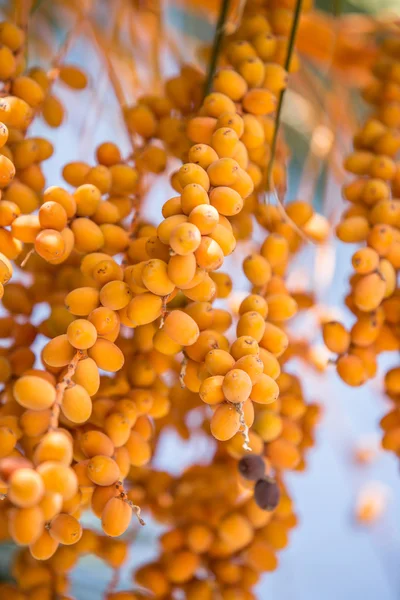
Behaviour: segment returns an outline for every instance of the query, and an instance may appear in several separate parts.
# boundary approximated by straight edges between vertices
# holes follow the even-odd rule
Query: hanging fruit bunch
[[[378,354],[399,351],[398,319],[399,313],[398,279],[400,242],[399,231],[400,204],[397,199],[400,189],[398,185],[399,175],[397,156],[400,148],[397,81],[396,74],[399,63],[399,42],[397,36],[387,35],[381,42],[377,59],[372,69],[374,80],[363,90],[363,98],[373,109],[353,138],[354,150],[344,161],[345,169],[353,175],[353,179],[343,187],[343,197],[350,204],[343,213],[336,231],[339,241],[360,245],[351,258],[354,272],[350,279],[350,290],[345,301],[356,319],[350,330],[337,321],[324,323],[323,333],[326,346],[337,355],[336,368],[341,379],[350,386],[360,386],[376,375]],[[398,394],[398,368],[392,368],[386,374],[384,380],[386,393],[393,401],[394,407],[381,421],[383,432],[382,447],[398,454],[400,449],[399,440],[399,423],[396,406]]]
[[[311,2],[252,0],[229,7],[235,16],[226,28],[229,1],[223,0],[213,47],[200,54],[208,56],[206,68],[182,64],[177,75],[165,80],[160,94],[135,92],[136,103],[124,103],[102,36],[93,36],[112,78],[130,148],[107,140],[92,148],[93,159],[69,161],[62,167],[63,186],[52,169],[46,178],[41,164],[55,152],[51,139],[31,136],[31,126],[41,119],[51,128],[62,127],[66,110],[53,91],[63,84],[76,91],[76,103],[91,81],[81,68],[61,58],[48,69],[26,65],[29,17],[18,25],[9,20],[0,23],[0,286],[2,309],[0,320],[0,539],[21,546],[12,561],[12,583],[0,584],[1,598],[70,598],[70,575],[82,555],[96,555],[115,571],[104,598],[124,600],[148,597],[223,600],[251,600],[261,575],[278,567],[278,552],[287,546],[290,532],[298,523],[288,483],[288,471],[304,471],[320,415],[319,404],[310,402],[304,379],[293,365],[297,350],[290,324],[313,307],[313,298],[291,288],[289,276],[304,245],[324,243],[329,235],[328,220],[314,211],[311,199],[286,201],[290,152],[279,126],[284,93],[302,64],[296,49],[297,28],[314,22]],[[358,320],[350,333],[338,322],[324,324],[324,342],[337,356],[337,371],[349,385],[358,385],[374,375],[376,352],[398,348],[396,310],[396,211],[397,149],[397,40],[387,39],[374,71],[379,81],[366,89],[365,98],[375,106],[373,116],[355,138],[355,152],[346,159],[346,168],[358,177],[343,193],[352,204],[337,229],[340,240],[368,243],[352,257],[356,272],[348,302]],[[154,558],[131,572],[135,587],[118,593],[120,569],[127,566],[131,531],[148,520],[164,525]],[[167,472],[156,466],[171,433],[191,445],[203,440],[208,452],[181,471]],[[385,423],[387,447],[397,446],[398,419],[394,410]],[[152,186],[168,175],[172,191],[162,184],[161,217],[157,216]],[[396,398],[396,369],[386,376],[388,392]],[[235,284],[239,265],[245,291]],[[90,11],[79,18],[90,25]]]

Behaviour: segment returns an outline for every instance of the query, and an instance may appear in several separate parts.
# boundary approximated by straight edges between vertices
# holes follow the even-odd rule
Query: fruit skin
[[[37,505],[32,507],[22,508],[12,508],[10,518],[10,533],[15,542],[21,545],[29,545],[33,543],[38,539],[42,532],[44,524],[44,520],[42,511]]]
[[[43,350],[42,355],[43,360],[46,365],[57,368],[67,366],[73,359],[75,352],[74,348],[69,342],[66,334],[62,334],[55,337],[47,343]]]
[[[37,466],[37,471],[42,477],[46,491],[60,493],[64,500],[68,501],[77,493],[78,487],[78,480],[76,474],[72,468],[55,461],[46,461]]]
[[[73,423],[84,423],[89,419],[92,412],[92,403],[88,392],[81,384],[75,384],[64,391],[61,407],[62,413]]]
[[[71,545],[78,542],[82,535],[82,528],[78,520],[71,515],[61,513],[52,520],[49,525],[49,532],[52,538],[64,545]]]
[[[42,378],[35,376],[28,375],[20,378],[15,382],[13,389],[15,397],[18,403],[25,408],[36,410],[42,410],[51,407],[55,400],[56,396],[56,391],[54,386]]]
[[[265,463],[262,457],[255,454],[250,454],[252,455],[245,456],[239,461],[238,466],[239,471],[241,475],[247,479],[252,480],[257,480],[261,479],[264,475],[265,471]]]
[[[117,464],[114,460],[107,456],[98,455],[90,459],[87,468],[88,476],[95,484],[107,486],[116,482],[120,476],[120,472]]]
[[[117,537],[123,534],[128,529],[132,515],[132,510],[129,504],[126,500],[116,497],[109,499],[104,508],[101,517],[101,523],[103,531],[108,535],[112,537]]]
[[[29,546],[30,554],[37,560],[47,560],[52,557],[59,545],[59,543],[51,537],[47,530],[44,530],[38,539]]]
[[[192,317],[181,311],[175,310],[168,314],[164,323],[164,329],[167,335],[175,342],[183,346],[189,346],[193,344],[197,341],[200,332],[197,324]]]
[[[252,383],[248,374],[241,369],[234,368],[225,375],[222,386],[222,389],[226,399],[230,402],[235,403],[240,403],[245,401],[249,398],[252,388]]]
[[[279,487],[276,482],[272,478],[268,477],[264,477],[256,482],[254,492],[254,498],[258,506],[264,510],[271,511],[275,509],[278,506],[280,498],[280,492]]]
[[[97,337],[97,332],[93,324],[89,321],[85,319],[77,319],[68,325],[67,334],[68,340],[76,349],[81,350],[86,350],[92,346],[93,346],[96,341]]]
[[[350,336],[349,334],[341,323],[331,321],[333,322],[324,323],[323,328],[323,335],[324,341],[329,350],[338,354],[342,354],[346,352],[350,345]]]
[[[106,339],[98,338],[94,345],[88,350],[88,355],[95,361],[99,368],[112,372],[116,372],[121,369],[125,361],[122,351],[112,342]]]
[[[225,403],[221,403],[216,409],[211,419],[210,425],[211,433],[217,440],[224,441],[231,439],[238,431],[240,424],[240,416],[233,406],[230,406]]]

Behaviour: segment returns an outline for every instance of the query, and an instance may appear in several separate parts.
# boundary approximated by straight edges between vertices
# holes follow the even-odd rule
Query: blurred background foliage
[[[110,119],[103,110],[105,102],[109,107],[114,101],[108,92],[111,87],[120,105],[133,103],[142,93],[160,93],[164,79],[176,74],[181,64],[189,62],[207,69],[207,49],[212,41],[220,3],[213,0],[60,0],[1,0],[0,6],[4,13],[30,13],[30,33],[27,59],[30,64],[55,65],[68,54],[68,61],[75,61],[87,70],[92,83],[84,101],[69,111],[69,121],[79,141],[73,153],[84,156],[93,151],[96,141],[92,135],[101,117]],[[300,73],[292,78],[291,89],[286,95],[282,118],[292,158],[289,173],[289,194],[291,198],[305,194],[317,204],[323,203],[328,169],[340,183],[343,178],[340,159],[346,149],[347,131],[355,128],[362,106],[358,98],[359,87],[367,81],[375,50],[374,39],[382,23],[400,12],[400,2],[396,0],[315,0],[316,7],[322,12],[302,15],[297,44],[303,60]],[[231,0],[228,30],[235,28],[243,8],[243,0]],[[117,118],[115,126],[123,129],[123,122]],[[332,207],[323,207],[324,212],[328,214]]]

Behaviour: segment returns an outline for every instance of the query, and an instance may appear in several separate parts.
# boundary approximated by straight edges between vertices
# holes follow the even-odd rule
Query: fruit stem
[[[51,414],[50,421],[49,430],[54,430],[58,428],[58,424],[60,411],[64,393],[66,389],[70,386],[72,382],[72,378],[75,373],[77,365],[80,360],[84,355],[84,351],[78,349],[68,366],[65,374],[61,380],[57,383],[56,388],[56,398],[51,410]]]
[[[188,363],[188,359],[185,354],[183,357],[179,378],[181,388],[183,389],[186,387],[184,379],[185,379],[187,365]]]
[[[214,37],[211,56],[207,76],[204,94],[206,96],[211,92],[212,82],[214,76],[221,47],[225,32],[225,25],[230,4],[230,0],[222,0]]]
[[[267,175],[267,185],[269,191],[273,189],[272,173],[276,150],[279,128],[284,96],[286,90],[286,86],[280,93],[275,117],[273,137],[272,139],[270,159],[268,164]],[[300,19],[302,4],[302,0],[297,0],[293,17],[292,25],[289,38],[287,53],[284,66],[285,70],[289,73],[293,52],[294,52],[296,36]]]
[[[29,252],[27,254],[23,260],[20,265],[21,268],[24,268],[27,263],[29,259],[32,255],[34,252],[34,248],[31,248]]]
[[[120,576],[121,573],[120,568],[115,568],[114,570],[113,568],[113,573],[110,581],[106,591],[107,595],[111,594],[115,591],[119,584]]]
[[[251,451],[251,447],[249,445],[250,440],[249,435],[249,428],[246,423],[245,421],[243,409],[243,403],[238,403],[240,404],[234,404],[234,407],[239,415],[240,422],[242,429],[241,431],[243,439],[244,439],[242,447],[247,451]]]
[[[145,526],[145,522],[141,517],[141,508],[137,505],[136,505],[130,500],[129,500],[127,492],[126,492],[122,481],[118,481],[116,485],[118,492],[118,497],[120,498],[127,503],[135,514],[140,524],[140,525]]]
[[[168,296],[163,296],[162,299],[162,306],[160,323],[159,328],[160,329],[164,326],[165,318],[167,311],[167,302]]]

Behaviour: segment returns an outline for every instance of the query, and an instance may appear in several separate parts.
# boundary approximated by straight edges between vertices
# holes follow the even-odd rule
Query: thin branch
[[[246,0],[238,0],[237,5],[233,15],[231,17],[229,23],[229,32],[230,34],[235,32],[238,28],[242,20],[243,13],[246,5]]]
[[[331,131],[335,134],[327,156],[327,165],[322,174],[322,182],[323,186],[322,193],[322,203],[324,210],[324,214],[328,214],[327,207],[329,196],[327,192],[329,187],[329,178],[332,173],[340,183],[340,176],[344,173],[340,165],[335,162],[335,151],[340,138],[340,130],[343,126],[343,121],[334,109],[330,110],[330,94],[325,94],[324,110],[323,114],[330,116],[330,125]],[[328,92],[337,90],[338,84],[334,77],[335,57],[340,33],[341,25],[340,18],[342,10],[342,0],[332,0],[332,13],[334,17],[334,38],[332,50],[332,58],[326,74],[328,88]],[[338,209],[337,202],[328,218],[331,225],[334,223]],[[346,103],[344,100],[343,104],[348,105],[347,117],[351,120],[351,100],[348,96]],[[342,89],[338,91],[337,96],[342,98],[347,95],[347,90]]]
[[[92,150],[93,140],[93,133],[94,125],[99,122],[104,105],[104,99],[108,89],[108,77],[102,72],[97,80],[96,87],[91,89],[91,101],[90,105],[93,109],[86,116],[79,128],[77,138],[79,141],[79,154],[85,161],[85,157],[89,156]]]
[[[299,236],[303,241],[309,243],[310,239],[307,236],[291,218],[287,214],[282,203],[279,198],[274,186],[272,187],[271,192],[274,196],[277,203],[277,208],[283,219],[288,223],[289,223],[292,228]]]
[[[20,28],[24,30],[25,34],[27,33],[29,17],[31,10],[32,4],[32,0],[16,0],[15,18],[15,22]]]
[[[29,21],[32,5],[32,0],[17,0],[16,4],[15,17],[15,21],[18,26],[23,30],[25,35],[25,39],[24,43],[18,50],[15,57],[18,62],[24,55],[26,63],[28,56],[28,33]]]
[[[74,27],[69,30],[64,40],[60,46],[56,54],[51,62],[51,67],[47,73],[49,80],[49,87],[47,91],[48,96],[50,94],[53,86],[57,80],[59,75],[59,68],[65,57],[69,51],[72,44],[80,30],[84,18],[82,15],[74,25]],[[40,115],[41,105],[35,109],[33,117],[29,125],[30,128],[36,116]],[[28,261],[29,255],[26,260]]]
[[[19,268],[24,268],[26,265],[29,259],[35,251],[34,247],[32,247],[26,255],[25,257],[19,266],[21,267]]]
[[[332,12],[335,17],[338,18],[341,16],[342,10],[342,0],[332,0]]]
[[[280,121],[284,95],[286,90],[286,88],[281,91],[278,102],[275,119],[273,137],[271,145],[271,153],[267,173],[267,184],[270,191],[273,187],[272,176],[273,167],[276,151]],[[293,53],[295,45],[295,41],[299,23],[302,6],[302,0],[297,0],[293,18],[292,26],[288,43],[288,47],[287,54],[284,66],[285,70],[289,73]]]
[[[241,428],[241,432],[244,442],[243,440],[242,448],[247,451],[251,451],[252,450],[249,445],[250,441],[249,434],[249,428],[245,421],[245,418],[243,408],[243,402],[234,404],[233,405],[234,408],[239,415],[239,417]]]
[[[79,360],[84,356],[84,352],[78,349],[76,353],[71,361],[68,366],[67,371],[61,380],[56,386],[56,398],[51,410],[51,414],[50,421],[49,430],[54,430],[58,428],[59,417],[64,394],[65,390],[70,386],[72,382],[72,378],[75,373]]]
[[[121,568],[114,568],[113,571],[112,577],[106,590],[106,596],[113,593],[115,591],[119,584],[121,572]]]
[[[179,380],[181,388],[184,389],[186,386],[185,381],[186,371],[188,362],[188,358],[184,353],[182,361],[179,376]]]
[[[124,488],[122,481],[118,481],[116,485],[117,493],[117,497],[123,500],[130,506],[132,510],[135,514],[140,525],[144,526],[145,524],[144,520],[141,517],[141,508],[137,505],[136,505],[130,500],[126,491]]]
[[[90,21],[87,21],[86,24],[93,39],[101,55],[103,61],[107,70],[108,75],[116,97],[122,109],[126,106],[126,101],[124,92],[121,84],[118,78],[115,73],[114,67],[110,58],[108,50],[105,43],[98,34],[96,30]]]
[[[153,13],[155,20],[156,33],[151,47],[151,59],[153,75],[153,85],[155,89],[159,90],[162,82],[161,65],[160,61],[161,51],[161,43],[164,38],[163,23],[162,15],[160,10],[158,10]]]
[[[125,106],[126,106],[126,100],[122,85],[116,75],[114,67],[109,54],[108,44],[99,34],[91,21],[83,11],[78,7],[82,21],[87,28],[100,54],[107,71],[113,90],[120,106],[122,113]]]
[[[32,6],[30,10],[30,14],[32,15],[39,9],[41,5],[43,0],[36,0],[36,1],[32,3]]]
[[[211,89],[219,55],[224,37],[225,31],[225,27],[230,4],[230,0],[222,0],[214,38],[211,57],[209,65],[205,88],[205,96],[209,93]]]
[[[52,84],[58,76],[59,72],[59,68],[61,64],[64,60],[70,49],[73,42],[77,36],[80,32],[85,18],[85,14],[80,14],[72,29],[71,28],[68,32],[64,40],[60,45],[54,57],[51,62],[51,68],[48,74],[50,78]]]
[[[92,24],[88,21],[87,23],[90,34],[99,52],[104,64],[112,87],[116,98],[120,107],[121,112],[124,124],[126,126],[126,122],[124,113],[124,109],[126,106],[126,100],[123,88],[117,76],[107,48],[106,49],[105,44],[96,31]],[[134,156],[136,152],[136,146],[132,135],[126,127],[126,130],[132,150]]]

